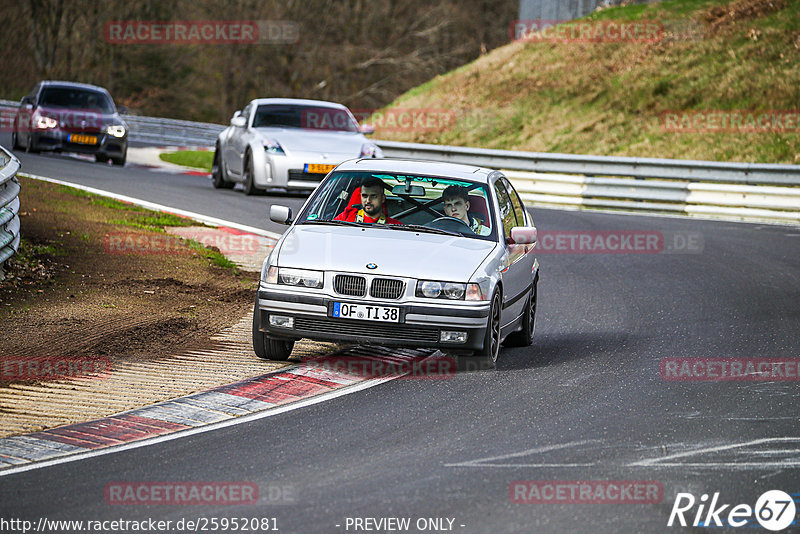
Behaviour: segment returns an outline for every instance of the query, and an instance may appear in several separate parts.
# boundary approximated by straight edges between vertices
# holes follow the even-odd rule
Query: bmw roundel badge
[[[377,264],[373,263],[369,263],[365,266],[369,269],[371,269],[373,270],[377,268],[378,267]]]

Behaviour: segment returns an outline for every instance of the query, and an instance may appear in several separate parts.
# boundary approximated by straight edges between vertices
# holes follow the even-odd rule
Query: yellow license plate
[[[336,166],[331,164],[306,164],[305,167],[304,172],[308,173],[317,174],[326,174],[332,170]]]
[[[97,144],[97,137],[92,135],[74,134],[69,135],[69,142],[81,144],[90,144],[92,145]]]

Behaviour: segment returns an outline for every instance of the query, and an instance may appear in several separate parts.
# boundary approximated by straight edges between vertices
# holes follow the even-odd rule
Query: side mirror
[[[366,124],[359,126],[359,132],[365,135],[370,135],[374,134],[375,130],[374,126]]]
[[[279,205],[271,205],[270,207],[269,216],[270,220],[276,223],[286,225],[291,224],[292,220],[292,211],[290,207]]]
[[[231,120],[230,122],[231,126],[241,128],[246,126],[246,118],[240,115],[238,116],[234,116]]]
[[[534,245],[537,241],[537,229],[534,227],[515,227],[511,229],[511,239],[513,244],[524,245]]]
[[[28,96],[24,96],[21,100],[20,105],[24,106],[25,105],[31,105],[32,103],[31,98]]]
[[[117,109],[120,114],[124,114],[128,115],[130,114],[130,110],[127,106],[123,105],[119,105]]]

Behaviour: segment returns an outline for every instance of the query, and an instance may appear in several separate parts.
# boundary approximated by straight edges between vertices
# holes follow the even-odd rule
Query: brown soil
[[[722,6],[715,6],[711,8],[706,12],[704,17],[710,28],[713,33],[720,29],[733,24],[738,21],[754,19],[782,9],[788,4],[788,0],[738,0],[728,5]]]
[[[143,212],[114,208],[95,198],[71,194],[63,187],[23,178],[21,218],[23,242],[20,256],[7,263],[7,279],[0,283],[0,354],[9,357],[61,357],[108,358],[111,362],[153,360],[207,343],[211,335],[239,321],[251,308],[258,275],[215,265],[198,252],[187,247],[176,253],[112,253],[107,249],[108,235],[123,232],[137,238],[164,235],[151,230],[119,225],[119,221],[135,221]]]

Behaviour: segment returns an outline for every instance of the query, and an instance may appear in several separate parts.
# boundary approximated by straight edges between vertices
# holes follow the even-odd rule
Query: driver
[[[347,208],[333,219],[343,221],[388,224],[402,224],[400,221],[387,216],[384,212],[385,195],[383,183],[379,178],[374,177],[370,177],[363,182],[361,186],[361,205],[355,205]]]
[[[444,205],[444,212],[447,216],[459,219],[466,224],[478,235],[485,236],[490,235],[491,231],[487,226],[483,225],[481,220],[469,213],[470,204],[467,190],[463,186],[451,185],[444,190],[441,197]]]

